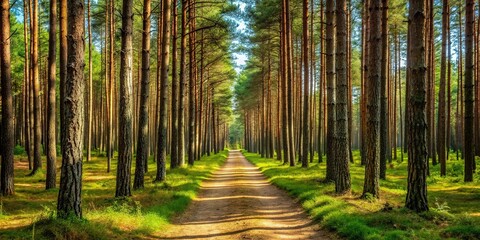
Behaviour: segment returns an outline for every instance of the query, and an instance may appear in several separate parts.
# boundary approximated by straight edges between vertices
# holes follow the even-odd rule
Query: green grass
[[[106,173],[106,157],[93,157],[90,162],[84,162],[83,171],[83,181],[82,204],[84,220],[71,219],[63,220],[55,218],[56,201],[59,189],[44,190],[45,174],[43,170],[31,177],[26,176],[29,172],[25,157],[16,156],[15,180],[16,196],[0,198],[0,239],[32,239],[33,235],[35,239],[129,239],[147,236],[154,236],[167,227],[172,217],[182,212],[196,195],[202,180],[208,177],[212,171],[219,168],[226,159],[228,152],[224,151],[218,154],[203,158],[195,163],[195,167],[186,167],[173,170],[167,170],[167,180],[163,183],[154,183],[156,163],[149,161],[149,171],[145,177],[145,189],[133,191],[131,198],[114,198],[115,188],[116,160],[112,161],[112,169],[110,173]],[[60,159],[58,163],[60,167]]]
[[[403,162],[394,160],[387,168],[387,180],[380,180],[380,199],[360,199],[363,188],[364,168],[359,163],[361,159],[357,150],[354,154],[355,163],[351,165],[352,194],[345,196],[335,196],[333,183],[324,183],[325,171],[325,162],[318,164],[316,160],[308,169],[284,166],[279,160],[261,158],[259,154],[244,152],[247,159],[257,165],[273,184],[285,190],[295,197],[299,199],[307,212],[324,227],[336,232],[342,237],[349,239],[465,239],[480,239],[480,176],[476,174],[474,183],[463,183],[463,162],[454,160],[456,156],[452,153],[447,167],[448,171],[446,177],[439,177],[439,165],[430,167],[431,175],[428,179],[428,198],[431,212],[419,214],[403,208],[406,194],[407,178],[407,163],[406,154]]]

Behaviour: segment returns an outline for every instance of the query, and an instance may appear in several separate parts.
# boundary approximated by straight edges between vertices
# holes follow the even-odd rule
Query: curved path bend
[[[166,232],[162,233],[161,239],[331,239],[330,235],[321,229],[306,215],[301,206],[283,191],[270,184],[259,169],[246,160],[240,151],[230,151],[229,156],[225,164],[210,177],[202,183],[199,193],[184,213],[175,219],[173,224]]]

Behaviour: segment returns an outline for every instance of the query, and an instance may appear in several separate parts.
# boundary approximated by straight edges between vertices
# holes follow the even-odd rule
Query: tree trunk
[[[50,15],[49,38],[48,75],[48,99],[47,122],[47,168],[46,185],[46,189],[55,188],[56,186],[56,93],[55,89],[56,73],[56,42],[57,0],[50,0]]]
[[[475,7],[474,0],[466,0],[466,5],[465,12],[466,10],[465,27],[465,61],[464,100],[465,104],[464,125],[464,142],[463,146],[466,151],[464,152],[465,160],[465,169],[464,182],[473,182],[473,176],[475,160],[474,143],[474,77],[474,63],[473,59],[474,53],[474,26],[475,22],[474,15],[474,9]]]
[[[93,79],[92,48],[92,41],[91,18],[91,0],[88,0],[87,7],[88,32],[88,43],[89,69],[88,76],[89,74],[88,85],[88,92],[87,97],[88,101],[87,108],[87,112],[86,141],[87,139],[86,145],[86,149],[87,153],[86,162],[90,161],[91,157],[92,134],[93,106]]]
[[[303,40],[302,44],[303,58],[303,75],[304,87],[303,116],[303,137],[302,144],[303,144],[301,157],[302,167],[308,167],[308,156],[310,145],[310,115],[309,108],[310,110],[309,95],[309,76],[310,78],[309,69],[309,21],[308,23],[309,13],[309,0],[303,0]]]
[[[85,23],[84,4],[84,0],[68,0],[68,31],[69,35],[68,42],[68,65],[67,77],[65,83],[65,93],[63,101],[65,114],[63,118],[62,130],[64,133],[62,137],[62,162],[60,184],[57,209],[57,215],[61,218],[67,218],[71,216],[82,217],[81,201],[82,181],[83,135],[84,125],[84,43],[84,27]],[[61,5],[61,9],[66,6]]]
[[[367,194],[371,194],[374,197],[379,198],[379,192],[380,150],[380,112],[381,68],[382,51],[381,38],[381,25],[382,15],[381,2],[377,1],[372,1],[369,9],[370,13],[369,21],[370,29],[369,35],[368,60],[368,74],[367,97],[366,106],[367,104],[367,122],[365,136],[365,154],[366,160],[365,179],[363,192],[363,196],[367,198]]]
[[[172,30],[172,90],[172,94],[171,117],[172,120],[171,131],[172,138],[171,143],[171,152],[170,156],[171,160],[170,167],[173,169],[177,167],[179,163],[178,158],[178,143],[179,139],[178,134],[178,103],[179,93],[178,88],[177,63],[177,10],[177,0],[173,0],[173,7]]]
[[[180,81],[179,86],[179,96],[178,119],[178,166],[180,167],[184,165],[185,159],[185,112],[186,78],[185,80],[186,74],[185,72],[186,68],[186,40],[187,18],[187,0],[182,0],[182,22],[181,31],[182,29],[180,52],[180,73],[179,77]]]
[[[328,105],[327,112],[327,151],[326,149],[327,156],[326,181],[335,181],[336,176],[335,165],[335,146],[336,123],[335,104],[335,72],[334,51],[335,53],[334,44],[334,40],[335,28],[333,20],[335,11],[334,4],[334,0],[326,0],[326,65]]]
[[[0,68],[2,107],[1,130],[0,155],[2,159],[1,165],[0,182],[0,194],[4,196],[13,195],[14,193],[14,123],[14,119],[12,95],[12,87],[10,49],[10,10],[9,1],[2,1],[0,8],[0,24],[1,28],[0,33]]]
[[[195,135],[196,137],[195,130],[196,128],[195,125],[196,108],[195,103],[195,85],[196,87],[195,78],[195,57],[194,59],[195,45],[194,22],[193,13],[195,9],[194,6],[194,0],[187,0],[188,12],[189,16],[188,20],[189,24],[189,61],[189,88],[188,97],[189,101],[188,105],[189,107],[188,122],[188,164],[193,167],[195,159]]]
[[[336,120],[335,149],[335,189],[336,193],[343,194],[350,192],[351,185],[350,181],[349,162],[349,152],[348,125],[348,90],[347,67],[347,60],[346,56],[347,48],[347,37],[346,0],[336,0],[336,25],[337,29],[336,34],[336,71],[337,77],[336,82],[337,86],[336,93],[337,100],[335,106]]]
[[[120,197],[131,196],[131,175],[132,153],[132,134],[133,106],[132,102],[133,98],[133,93],[132,89],[133,85],[132,73],[133,51],[132,47],[133,29],[133,0],[123,0],[122,21],[122,40],[120,62],[120,94],[118,126],[118,160],[116,182],[116,197]]]
[[[158,158],[157,161],[157,170],[156,177],[155,181],[165,181],[166,177],[166,153],[167,131],[167,102],[168,98],[167,94],[168,82],[169,58],[170,36],[171,0],[164,0],[162,4],[163,8],[163,19],[162,48],[161,69],[160,82],[161,86],[160,99],[160,114],[157,145]]]
[[[379,177],[382,179],[386,179],[386,171],[388,147],[388,95],[387,91],[388,71],[388,64],[389,60],[388,47],[388,0],[382,0],[382,16],[381,27],[382,25],[381,36],[382,49],[381,56],[381,70],[380,105],[380,173]]]
[[[408,160],[408,179],[407,194],[405,206],[410,209],[419,212],[428,211],[427,192],[427,187],[426,183],[428,162],[426,139],[427,135],[426,112],[426,89],[425,85],[427,77],[426,66],[425,61],[426,57],[425,48],[425,1],[415,1],[411,0],[409,3],[409,27],[408,29],[410,37],[408,44],[409,57],[407,59],[407,67],[411,73],[409,81],[411,93],[407,93],[409,115],[408,113]]]
[[[139,114],[138,139],[137,147],[135,176],[133,188],[136,189],[144,188],[144,175],[146,166],[148,163],[148,158],[149,130],[148,126],[149,118],[148,109],[150,85],[150,40],[151,18],[151,0],[144,0],[142,42],[142,63],[141,86],[141,92]]]
[[[286,164],[290,162],[290,148],[289,139],[291,138],[290,133],[288,127],[288,118],[287,87],[287,29],[288,23],[287,16],[287,0],[282,0],[282,5],[281,28],[281,39],[280,43],[281,47],[280,56],[282,80],[281,84],[282,94],[281,92],[282,98],[282,133],[284,159],[283,163]]]
[[[445,107],[446,103],[445,101],[446,87],[446,70],[447,65],[446,61],[447,41],[447,32],[449,21],[449,0],[443,0],[442,31],[442,41],[441,62],[440,83],[439,94],[437,135],[438,135],[437,141],[438,147],[438,154],[440,165],[440,175],[445,177],[446,173],[446,157],[447,153],[446,140],[446,111]]]
[[[42,150],[41,142],[42,140],[41,111],[40,87],[39,58],[39,13],[38,0],[33,0],[33,15],[31,20],[33,29],[32,30],[32,46],[31,50],[32,54],[32,67],[33,89],[33,103],[34,107],[33,112],[34,116],[33,121],[34,129],[33,133],[34,137],[33,146],[34,152],[33,167],[32,171],[30,175],[34,175],[38,170],[42,168],[41,154]]]

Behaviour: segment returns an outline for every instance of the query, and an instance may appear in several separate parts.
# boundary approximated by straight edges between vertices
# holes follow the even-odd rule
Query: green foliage
[[[192,167],[185,167],[167,171],[167,181],[162,183],[154,183],[155,171],[151,171],[146,174],[145,189],[135,190],[131,198],[113,198],[115,190],[115,181],[116,163],[113,159],[111,173],[105,173],[106,163],[106,158],[92,157],[92,161],[84,162],[83,189],[82,205],[84,218],[80,220],[75,218],[61,219],[56,218],[56,198],[58,194],[58,189],[44,191],[44,172],[40,170],[37,175],[30,177],[25,176],[29,173],[28,168],[16,168],[16,195],[0,200],[0,211],[3,207],[0,217],[0,239],[32,239],[32,235],[37,239],[136,239],[148,236],[153,238],[168,226],[172,217],[182,212],[196,195],[202,180],[208,177],[212,171],[220,167],[226,159],[228,153],[224,151],[218,154],[208,157],[204,157]],[[155,163],[149,160],[149,169],[155,169]],[[18,162],[24,164],[25,159]]]
[[[19,145],[16,145],[14,148],[14,155],[21,156],[26,156],[27,154],[27,153],[24,147]]]
[[[325,163],[313,164],[308,168],[282,166],[280,161],[260,158],[257,154],[244,152],[248,160],[257,165],[273,184],[290,193],[293,197],[298,198],[309,215],[323,226],[337,233],[347,239],[439,239],[443,238],[476,239],[480,237],[479,231],[480,225],[478,196],[480,196],[480,186],[478,181],[471,184],[456,181],[456,176],[439,177],[439,165],[430,167],[432,177],[437,181],[429,184],[429,199],[431,211],[419,214],[403,208],[406,191],[407,160],[391,164],[387,170],[387,180],[381,180],[380,184],[381,190],[380,199],[373,201],[360,197],[363,188],[364,168],[358,164],[351,164],[352,195],[336,196],[334,192],[334,185],[330,183],[324,183]],[[446,169],[459,168],[455,165],[463,166],[461,161],[449,161]],[[353,155],[356,162],[359,162],[359,152],[354,150]]]

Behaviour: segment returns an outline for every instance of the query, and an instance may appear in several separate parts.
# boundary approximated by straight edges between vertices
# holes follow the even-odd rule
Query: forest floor
[[[159,236],[163,239],[331,239],[332,235],[327,231],[320,229],[318,225],[311,220],[298,203],[293,200],[287,193],[270,184],[262,173],[243,156],[240,151],[231,151],[226,163],[210,177],[202,183],[199,194],[183,214],[174,219],[172,227],[168,228],[166,232]]]
[[[407,178],[407,158],[402,161],[398,150],[398,159],[388,164],[386,180],[380,180],[380,198],[360,198],[363,189],[364,167],[360,165],[360,155],[358,151],[353,152],[355,162],[350,167],[352,190],[351,194],[344,196],[337,196],[334,191],[335,187],[333,183],[324,182],[325,174],[325,156],[322,163],[318,163],[317,155],[308,169],[302,168],[299,163],[294,167],[290,167],[277,160],[261,158],[260,154],[244,152],[245,157],[257,166],[268,177],[270,182],[297,198],[311,217],[327,229],[337,232],[340,236],[349,239],[456,239],[480,239],[480,174],[475,174],[473,183],[463,183],[463,159],[456,160],[456,155],[451,153],[447,165],[447,177],[439,177],[440,165],[430,166],[430,176],[427,180],[430,211],[419,214],[403,208],[406,194]],[[477,158],[477,169],[480,169],[480,159]]]
[[[153,160],[149,160],[149,171],[145,176],[145,188],[132,191],[132,198],[115,198],[116,157],[112,161],[110,173],[106,172],[107,159],[101,152],[98,156],[95,152],[91,160],[83,163],[83,187],[82,198],[83,220],[60,220],[55,217],[58,192],[58,184],[56,189],[45,190],[45,170],[40,170],[35,176],[29,176],[28,163],[25,156],[21,154],[15,156],[15,196],[0,197],[0,239],[139,239],[146,238],[168,227],[172,218],[185,210],[197,193],[201,182],[207,178],[225,162],[228,152],[224,151],[218,154],[204,157],[195,163],[193,167],[186,166],[178,169],[170,170],[167,163],[167,181],[162,183],[154,183],[156,164]],[[61,174],[57,170],[57,185]],[[57,166],[59,168],[62,160],[58,158]],[[134,163],[131,171],[134,173]]]

